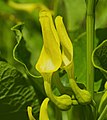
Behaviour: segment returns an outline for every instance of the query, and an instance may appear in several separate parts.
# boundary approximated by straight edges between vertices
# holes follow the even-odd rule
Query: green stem
[[[103,111],[100,115],[98,119],[99,120],[104,120],[105,115],[106,117],[107,111],[107,105],[106,105]]]
[[[72,96],[73,92],[71,88],[69,87],[65,87],[62,83],[60,78],[58,72],[55,72],[53,76],[54,76],[53,79],[53,81],[55,85],[58,89],[61,94],[66,94],[70,96]]]
[[[92,64],[91,57],[93,49],[94,34],[95,24],[95,0],[87,0],[87,16],[86,21],[87,35],[87,89],[91,94],[93,99],[94,84],[94,69]]]
[[[55,120],[62,120],[62,111],[60,110],[56,107],[55,108]]]

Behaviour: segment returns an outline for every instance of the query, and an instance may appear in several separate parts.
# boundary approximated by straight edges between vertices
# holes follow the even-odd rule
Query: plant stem
[[[56,107],[55,108],[55,117],[56,115],[55,119],[58,120],[62,120],[62,111],[60,110]]]
[[[106,117],[107,111],[107,104],[104,109],[100,115],[98,119],[99,120],[104,120],[105,115]]]
[[[93,49],[94,36],[95,22],[95,0],[87,0],[86,3],[87,1],[86,5],[87,3],[87,13],[86,24],[87,38],[87,89],[91,94],[93,99],[94,84],[94,69],[92,64],[91,57]]]

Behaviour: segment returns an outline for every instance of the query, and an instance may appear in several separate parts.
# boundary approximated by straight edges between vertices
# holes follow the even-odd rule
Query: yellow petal
[[[28,106],[27,108],[29,120],[37,120],[33,117],[32,112],[32,107]]]
[[[49,120],[47,110],[48,105],[47,107],[49,100],[49,98],[45,98],[43,102],[42,103],[41,107],[40,108],[40,114],[39,118],[40,116],[39,120]]]
[[[56,27],[60,40],[62,47],[62,58],[63,56],[62,60],[63,58],[63,64],[64,62],[63,66],[66,66],[72,63],[73,61],[73,46],[69,37],[66,30],[62,20],[62,17],[61,16],[57,16],[55,20]]]
[[[68,74],[69,78],[74,78],[74,73],[73,58],[73,46],[69,37],[66,30],[62,20],[62,17],[61,16],[57,16],[55,20],[55,23],[56,27],[59,37],[62,47],[62,60],[63,60],[62,64],[62,68],[66,70]]]
[[[52,18],[51,13],[47,11],[43,11],[41,12],[40,13],[40,21],[42,29],[43,39],[44,44],[42,50],[38,61],[36,65],[36,68],[41,74],[46,73],[53,73],[53,72],[58,70],[61,65],[62,61],[61,56],[60,45],[58,36],[56,31],[54,25]]]

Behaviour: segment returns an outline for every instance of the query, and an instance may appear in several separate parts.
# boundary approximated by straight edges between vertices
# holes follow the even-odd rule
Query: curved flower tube
[[[84,89],[80,89],[76,83],[74,79],[69,79],[70,85],[76,97],[76,98],[80,104],[86,104],[91,103],[92,98],[90,93],[86,90]]]
[[[79,103],[84,104],[90,103],[91,101],[91,96],[89,92],[85,90],[81,90],[76,83],[74,79],[74,72],[73,57],[73,46],[71,42],[70,38],[69,38],[64,25],[62,19],[62,17],[58,16],[57,16],[55,20],[55,23],[56,27],[60,40],[62,47],[62,58],[63,62],[62,64],[62,68],[65,69],[68,75],[69,79],[70,85]]]
[[[47,79],[46,80],[44,76],[44,85],[47,96],[51,99],[52,103],[53,101],[54,103],[57,107],[60,107],[58,108],[62,110],[66,110],[70,109],[72,102],[71,97],[70,96],[65,94],[60,96],[56,96],[52,93],[51,84],[51,77],[48,76],[50,75],[46,76],[49,78]]]
[[[52,103],[53,101],[57,106],[58,107],[63,110],[69,109],[71,105],[72,101],[71,102],[71,97],[67,95],[63,95],[59,97],[54,95],[52,92],[51,87],[51,80],[53,73],[59,69],[62,63],[62,60],[60,48],[60,41],[58,36],[57,33],[56,29],[55,29],[51,14],[49,11],[41,11],[40,14],[40,19],[39,19],[41,24],[43,37],[43,41],[44,43],[40,56],[36,65],[36,69],[40,72],[44,79],[44,85],[47,96],[51,99]]]

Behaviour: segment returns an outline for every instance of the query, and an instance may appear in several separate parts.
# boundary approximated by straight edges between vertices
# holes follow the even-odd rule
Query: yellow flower
[[[47,109],[49,100],[49,98],[45,98],[43,102],[42,103],[41,107],[40,108],[40,112],[39,119],[42,120],[49,120]]]
[[[52,74],[60,68],[61,68],[65,69],[68,75],[70,85],[79,103],[84,104],[90,103],[91,101],[91,96],[89,92],[85,90],[81,90],[76,83],[76,82],[74,79],[74,74],[73,55],[73,46],[69,37],[68,36],[68,35],[62,20],[62,17],[58,16],[57,16],[55,20],[56,30],[52,19],[51,13],[48,11],[42,11],[40,14],[40,21],[42,29],[43,38],[44,44],[38,61],[36,65],[36,69],[40,72],[44,79],[44,85],[47,96],[57,105],[60,109],[65,110],[69,109],[73,101],[71,101],[71,97],[68,95],[56,96],[52,93],[51,84]],[[61,42],[62,52],[61,54],[60,44]]]
[[[62,20],[62,17],[58,16],[57,16],[55,21],[56,27],[59,37],[62,47],[62,60],[63,60],[62,64],[62,68],[66,70],[67,73],[69,78],[69,82],[72,89],[79,103],[84,104],[90,103],[91,101],[91,96],[89,92],[85,90],[80,89],[76,83],[76,81],[74,79],[74,72],[73,57],[73,46],[69,37],[68,36],[68,35]]]
[[[68,35],[62,20],[62,17],[61,16],[57,16],[55,20],[55,23],[56,27],[59,37],[62,47],[62,61],[63,59],[62,66],[61,67],[66,70],[70,78],[74,78],[73,62],[73,46],[71,41]]]
[[[38,61],[36,65],[36,69],[43,75],[46,73],[52,73],[58,70],[61,65],[62,61],[60,48],[60,44],[56,29],[55,29],[54,25],[50,12],[45,11],[41,11],[43,12],[40,12],[40,21],[42,29],[43,39],[44,44],[42,50]]]
[[[40,21],[42,29],[43,38],[43,42],[44,42],[42,50],[40,56],[36,65],[36,69],[40,72],[44,79],[44,85],[47,96],[52,100],[50,101],[53,101],[57,106],[58,107],[63,110],[69,109],[71,105],[72,101],[71,102],[71,97],[67,95],[63,95],[58,97],[59,96],[55,96],[52,92],[51,85],[52,74],[59,69],[62,63],[62,59],[60,47],[60,41],[56,30],[52,19],[51,13],[48,11],[41,11],[40,14]]]

